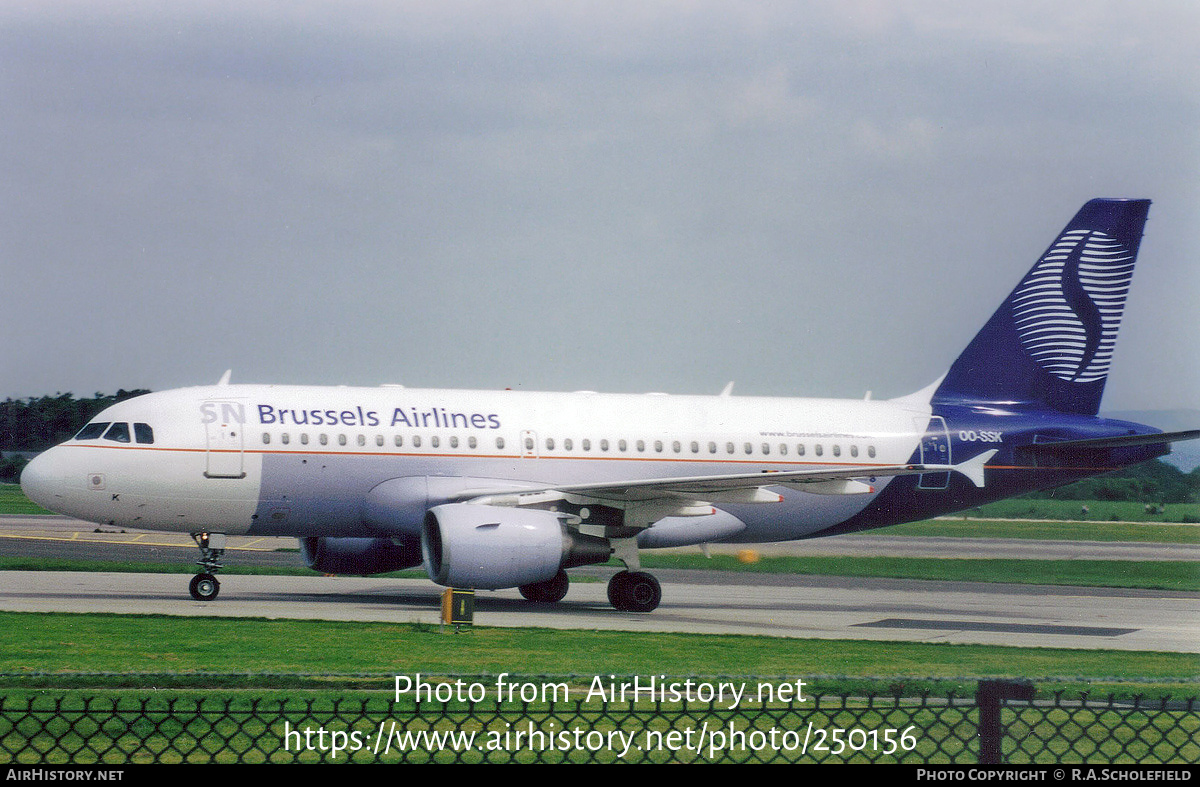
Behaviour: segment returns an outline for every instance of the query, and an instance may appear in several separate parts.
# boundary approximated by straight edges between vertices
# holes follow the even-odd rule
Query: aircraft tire
[[[644,613],[654,611],[661,601],[661,585],[650,573],[623,571],[611,577],[608,587],[608,597],[611,604],[619,611]]]
[[[569,579],[564,570],[560,570],[552,579],[542,582],[528,584],[519,587],[520,593],[526,600],[537,603],[556,603],[562,600],[568,592],[569,586]]]
[[[220,586],[219,582],[212,574],[206,573],[201,573],[194,576],[189,585],[189,590],[192,597],[198,601],[210,601],[216,598],[219,592]]]

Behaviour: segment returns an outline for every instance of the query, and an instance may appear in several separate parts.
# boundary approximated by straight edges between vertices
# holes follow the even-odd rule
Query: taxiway
[[[621,613],[607,603],[605,581],[615,568],[594,567],[572,571],[572,587],[566,599],[557,605],[529,604],[514,590],[477,592],[475,608],[476,625],[765,635],[769,636],[965,643],[1200,653],[1200,593],[986,583],[780,575],[655,569],[664,591],[662,605],[651,614]],[[424,579],[223,575],[221,595],[211,602],[194,602],[187,594],[185,575],[95,572],[0,571],[0,610],[46,611],[439,623],[441,588]],[[1016,542],[1005,539],[928,539],[869,535],[840,537],[770,547],[794,553],[812,548],[815,554],[932,554],[943,557],[988,556],[1198,560],[1200,547],[1188,545],[1106,544],[1091,542]],[[0,548],[6,554],[192,563],[197,553],[186,534],[112,532],[63,517],[0,517]],[[230,564],[300,565],[293,539],[231,539]]]

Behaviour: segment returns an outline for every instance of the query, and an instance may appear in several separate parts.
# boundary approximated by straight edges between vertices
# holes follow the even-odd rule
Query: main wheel
[[[215,599],[218,595],[220,586],[218,580],[211,574],[205,573],[201,573],[194,576],[191,581],[189,587],[190,594],[195,600],[202,601],[207,601]]]
[[[545,603],[556,603],[562,600],[568,592],[569,586],[569,579],[565,571],[561,570],[551,579],[541,582],[524,585],[519,587],[519,591],[524,598],[532,602]]]
[[[661,587],[657,580],[650,574],[643,572],[622,571],[611,577],[608,587],[608,597],[611,604],[617,609],[622,611],[643,613],[652,611],[657,608],[661,600]]]

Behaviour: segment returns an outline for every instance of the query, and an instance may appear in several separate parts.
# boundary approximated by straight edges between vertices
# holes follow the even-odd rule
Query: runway
[[[474,621],[478,625],[759,635],[809,638],[962,643],[1140,651],[1200,652],[1200,593],[984,583],[722,573],[702,571],[654,570],[663,586],[663,602],[655,612],[642,615],[614,611],[607,602],[605,581],[616,569],[598,567],[572,571],[571,593],[558,605],[534,605],[523,601],[515,590],[477,592]],[[441,588],[424,579],[221,575],[221,595],[212,602],[195,602],[188,596],[186,575],[0,571],[0,609],[8,611],[50,611],[439,623]],[[120,550],[128,560],[145,560],[139,553],[157,549],[160,559],[194,561],[196,550],[167,542],[178,537],[164,534],[88,533],[89,526],[62,518],[4,518],[0,518],[0,547],[6,555],[35,546],[60,554]],[[241,564],[264,560],[300,564],[296,553],[272,551],[282,543],[247,542],[227,562]],[[1112,545],[1113,551],[1145,549],[1172,559],[1195,559],[1188,545]],[[967,545],[992,556],[1015,545]],[[895,554],[896,542],[875,543],[876,553]],[[846,548],[867,549],[862,539],[893,538],[860,535]],[[909,539],[908,549],[918,550],[943,547]],[[820,543],[823,550],[838,537],[793,545]],[[1080,542],[1066,542],[1068,549],[1081,553]]]

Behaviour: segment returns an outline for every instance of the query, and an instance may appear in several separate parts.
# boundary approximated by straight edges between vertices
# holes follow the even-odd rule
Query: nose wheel
[[[201,573],[194,576],[189,585],[189,590],[191,595],[195,600],[202,601],[207,601],[215,599],[219,592],[220,585],[216,577],[208,573]]]
[[[201,552],[201,559],[196,563],[202,567],[202,571],[194,576],[189,585],[189,593],[196,601],[209,601],[215,599],[219,593],[220,585],[214,574],[224,566],[221,561],[226,545],[226,535],[219,533],[202,533],[191,534]]]

